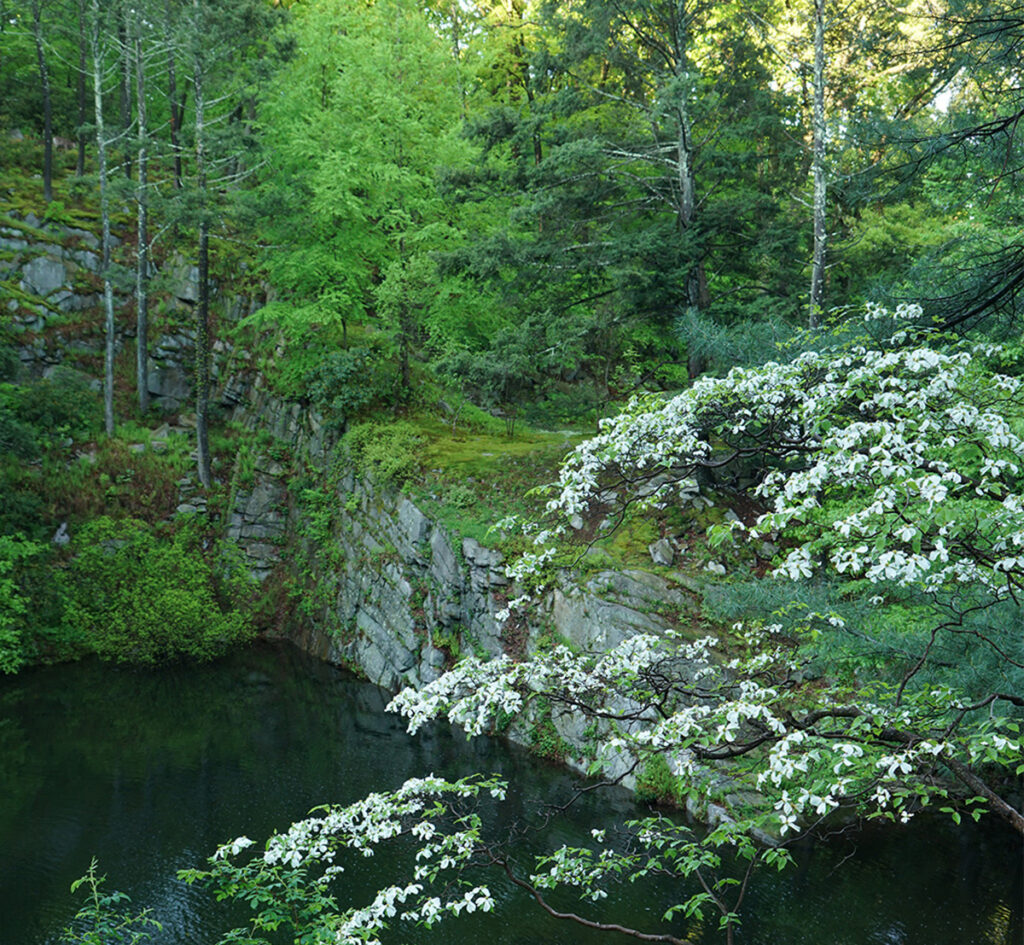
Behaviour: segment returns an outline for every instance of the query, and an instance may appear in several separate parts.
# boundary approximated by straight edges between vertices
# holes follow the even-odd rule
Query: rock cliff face
[[[433,680],[459,655],[497,656],[505,652],[529,653],[540,643],[558,639],[582,650],[605,649],[638,632],[660,633],[692,602],[692,588],[681,575],[676,582],[641,571],[609,571],[596,574],[582,584],[565,580],[543,603],[532,626],[509,633],[495,617],[513,593],[500,552],[451,533],[423,512],[409,497],[342,469],[327,497],[332,525],[330,535],[311,539],[289,491],[285,467],[266,456],[257,456],[251,488],[235,492],[228,533],[245,552],[253,573],[264,579],[276,568],[291,568],[306,601],[307,620],[293,632],[297,643],[320,658],[352,667],[392,692],[406,685],[418,686]],[[328,477],[329,458],[321,418],[262,390],[236,380],[247,392],[246,403],[236,409],[235,418],[253,430],[270,429],[290,446],[292,453]],[[550,722],[564,750],[565,760],[584,767],[582,721],[555,716]],[[510,736],[527,743],[535,736],[537,720],[525,718],[514,723]],[[284,536],[290,535],[290,561],[284,555]]]
[[[19,350],[20,359],[33,374],[41,375],[62,360],[66,339],[59,337],[44,341],[43,334],[49,320],[96,307],[100,304],[98,273],[100,268],[99,239],[89,231],[56,223],[46,223],[29,213],[24,219],[12,216],[0,217],[0,292],[13,330],[25,339]],[[82,339],[75,339],[77,345],[82,346]]]
[[[29,376],[49,376],[56,365],[66,362],[69,353],[99,355],[103,352],[100,268],[100,239],[89,230],[41,219],[30,213],[23,218],[11,214],[0,216],[0,302],[5,308],[18,343],[18,355]],[[157,407],[171,412],[188,406],[191,398],[191,377],[194,358],[194,331],[187,329],[151,336],[148,369],[149,391]],[[158,267],[151,267],[151,291],[175,324],[191,323],[192,309],[198,299],[198,269],[176,253]],[[226,293],[215,300],[221,316],[230,324],[252,309],[251,299]],[[134,313],[127,318],[118,316],[116,350],[122,349],[126,338],[134,338]],[[221,342],[214,342],[213,378],[215,382],[229,349]],[[116,305],[123,305],[127,297],[116,292]],[[225,387],[224,396],[230,400],[233,392]],[[115,247],[122,243],[117,237],[111,237]]]

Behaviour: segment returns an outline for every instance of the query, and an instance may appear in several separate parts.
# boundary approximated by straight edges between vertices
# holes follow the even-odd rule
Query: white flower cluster
[[[1021,379],[992,371],[985,361],[1000,352],[990,345],[947,351],[912,345],[904,331],[889,348],[861,345],[804,353],[785,364],[770,362],[754,369],[734,368],[723,379],[703,378],[671,400],[637,399],[615,419],[603,421],[601,434],[577,448],[565,463],[548,510],[567,519],[604,500],[609,478],[633,482],[683,468],[696,468],[712,459],[710,442],[717,439],[749,452],[764,447],[776,465],[757,489],[774,507],[749,533],[751,537],[773,536],[799,526],[811,535],[785,555],[776,574],[796,581],[811,577],[823,559],[840,574],[938,591],[959,584],[981,584],[999,597],[1024,583],[1024,520],[1020,458],[1023,454]],[[548,546],[509,567],[512,575],[527,578],[552,560],[554,547]],[[910,324],[922,315],[917,306],[902,306],[892,313],[871,305],[864,319],[868,323],[888,319]]]
[[[621,871],[623,856],[608,847],[596,852],[591,850],[564,846],[541,859],[540,863],[546,868],[544,872],[531,875],[530,881],[537,889],[553,889],[559,886],[569,886],[577,889],[583,899],[596,902],[607,897],[607,892],[600,884],[610,873]]]
[[[472,781],[449,782],[429,774],[426,778],[409,779],[397,790],[390,793],[372,793],[352,805],[328,809],[324,814],[293,823],[284,834],[275,834],[268,842],[262,858],[267,865],[281,863],[297,868],[310,861],[331,861],[337,848],[343,846],[369,856],[373,854],[375,846],[404,832],[404,819],[420,814],[425,808],[427,799],[445,794],[468,796],[479,792],[479,786]]]
[[[524,700],[530,693],[557,692],[568,698],[592,702],[610,698],[628,697],[640,673],[674,651],[675,644],[650,635],[638,635],[627,639],[611,650],[597,658],[574,653],[565,646],[557,646],[539,660],[515,662],[506,657],[485,662],[472,658],[464,659],[452,669],[421,689],[407,688],[394,697],[387,708],[408,718],[408,730],[413,734],[429,720],[444,717],[471,735],[483,734],[496,720],[499,713],[516,716],[523,710]],[[683,657],[705,660],[711,643],[710,639],[685,645],[678,651]]]
[[[291,826],[287,832],[273,836],[255,863],[263,864],[256,881],[261,883],[276,870],[305,870],[331,863],[339,850],[348,849],[370,856],[382,842],[404,835],[418,842],[413,882],[390,885],[379,890],[369,904],[324,917],[331,938],[317,938],[345,945],[377,942],[377,935],[395,918],[413,919],[430,925],[446,915],[492,910],[495,902],[487,886],[475,886],[461,893],[450,891],[450,873],[460,871],[480,847],[480,818],[474,813],[459,815],[451,805],[458,800],[478,798],[482,793],[503,799],[507,785],[499,779],[475,777],[451,782],[432,775],[411,779],[391,793],[375,793],[347,807],[332,807]],[[242,837],[222,846],[212,858],[221,871],[236,870],[232,885],[245,889],[254,874],[243,865],[236,866],[231,860],[252,846],[252,840]],[[328,884],[342,869],[329,864],[317,879],[311,871],[307,883],[325,893]],[[440,876],[447,892],[442,896],[429,895],[428,889]],[[267,887],[279,891],[287,888],[287,881]]]

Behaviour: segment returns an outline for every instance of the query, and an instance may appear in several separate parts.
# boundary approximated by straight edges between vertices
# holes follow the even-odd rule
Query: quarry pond
[[[512,784],[507,800],[491,812],[502,827],[536,824],[543,804],[564,802],[575,784],[570,774],[497,740],[473,739],[439,725],[409,738],[399,719],[384,712],[388,696],[377,688],[286,646],[265,645],[232,654],[213,664],[144,672],[88,663],[33,670],[0,682],[0,939],[1,945],[54,945],[81,902],[68,888],[96,856],[110,888],[129,893],[134,908],[148,907],[164,928],[152,938],[157,945],[210,945],[245,917],[244,907],[216,902],[210,892],[177,881],[177,870],[202,865],[218,844],[243,834],[262,840],[323,802],[348,802],[430,772],[453,779],[477,771],[500,774]],[[743,906],[737,942],[761,945],[1018,945],[1024,938],[1024,851],[1018,838],[997,822],[956,826],[944,819],[919,817],[906,826],[873,827],[797,848],[795,865],[780,873],[756,872]],[[399,926],[385,940],[416,945],[487,942],[491,945],[618,945],[631,939],[587,930],[549,918],[497,873],[488,877],[498,903],[495,912],[447,920],[431,930]],[[646,812],[625,793],[592,792],[528,841],[539,851],[588,842],[591,828],[613,825]],[[578,907],[594,918],[666,932],[658,920],[679,890],[625,885],[597,908]],[[407,868],[380,855],[344,876],[355,903],[365,903],[387,878]],[[700,922],[677,921],[670,931],[700,945],[725,941],[713,915]]]

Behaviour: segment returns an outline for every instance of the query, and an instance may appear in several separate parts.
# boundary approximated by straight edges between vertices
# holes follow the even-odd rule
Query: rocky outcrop
[[[326,658],[356,666],[376,683],[392,690],[433,680],[461,652],[497,655],[503,651],[502,630],[494,614],[504,605],[503,593],[508,584],[498,555],[469,538],[458,541],[420,511],[409,499],[396,496],[350,474],[343,479],[338,498],[342,505],[336,574],[325,577],[337,583],[333,599],[325,601],[321,626],[331,630],[319,647]]]
[[[234,493],[228,519],[227,538],[242,549],[250,572],[260,581],[265,581],[281,562],[281,552],[286,540],[288,524],[288,493],[283,475],[284,469],[280,463],[261,456],[254,472],[251,486],[239,488]]]
[[[88,230],[38,218],[31,213],[22,218],[12,215],[0,217],[0,301],[10,316],[11,327],[20,340],[17,354],[30,376],[45,376],[55,365],[63,363],[69,354],[101,355],[103,351],[102,318],[99,314],[76,328],[73,339],[67,338],[63,325],[70,314],[101,309],[100,239]],[[191,402],[194,361],[194,331],[188,328],[153,338],[148,363],[149,392],[156,407],[174,412]],[[177,252],[151,271],[151,292],[167,312],[177,313],[179,323],[190,324],[192,308],[198,300],[198,269]],[[246,296],[224,294],[219,298],[213,285],[217,314],[231,324],[252,311],[254,303]],[[223,366],[245,354],[231,352],[223,342],[214,342],[211,369],[214,384],[220,384]],[[134,334],[134,324],[119,318],[115,349],[120,351]],[[223,396],[231,406],[238,402],[238,392],[225,389]],[[119,293],[115,304],[120,305],[125,299]]]
[[[604,650],[639,632],[661,634],[691,605],[696,584],[680,575],[673,580],[643,571],[604,571],[581,583],[566,577],[539,608],[532,626],[506,629],[496,616],[513,594],[500,551],[453,533],[433,519],[408,496],[331,465],[332,455],[321,416],[273,396],[258,377],[237,376],[232,383],[245,395],[234,417],[253,430],[270,430],[298,463],[318,470],[316,528],[310,526],[310,511],[288,491],[287,466],[258,455],[251,484],[236,491],[230,513],[229,535],[243,550],[254,574],[265,580],[276,568],[286,570],[307,616],[293,632],[297,643],[322,659],[351,667],[389,691],[431,682],[460,656],[526,655],[536,647],[562,641],[576,650]],[[567,714],[547,720],[566,750],[566,760],[584,768],[584,721]],[[527,717],[515,720],[509,736],[529,743],[538,720]],[[626,758],[612,774],[621,774],[630,764]]]
[[[29,213],[24,219],[11,215],[0,218],[0,294],[14,333],[24,336],[24,343],[19,346],[19,357],[31,372],[40,374],[48,367],[60,362],[63,355],[60,342],[49,344],[41,337],[49,322],[97,306],[100,301],[98,275],[100,267],[99,242],[94,234],[84,229],[41,220]]]

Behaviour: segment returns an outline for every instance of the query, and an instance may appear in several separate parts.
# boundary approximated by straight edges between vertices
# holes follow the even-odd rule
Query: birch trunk
[[[180,130],[184,108],[184,96],[179,104],[177,93],[177,85],[176,66],[173,48],[169,44],[167,55],[168,83],[168,99],[170,114],[169,130],[174,164],[174,177],[175,189],[182,189],[182,161],[180,141]],[[165,26],[169,34],[177,27],[172,21],[170,5],[165,4]]]
[[[126,19],[127,13],[123,7],[119,10],[118,37],[118,46],[120,55],[119,98],[120,124],[120,136],[123,140],[123,170],[127,179],[131,179],[132,158],[129,132],[132,120],[130,91],[131,77],[131,56]]]
[[[825,276],[827,241],[826,211],[827,191],[826,161],[827,149],[825,114],[825,54],[824,43],[825,21],[825,0],[814,0],[813,127],[812,155],[813,175],[813,248],[808,323],[811,328],[817,328],[825,300]]]
[[[195,146],[196,180],[200,205],[199,238],[198,249],[199,291],[196,309],[196,366],[195,377],[196,399],[197,467],[201,484],[207,489],[212,485],[211,464],[209,450],[208,421],[210,367],[209,360],[209,223],[206,210],[206,168],[204,64],[198,44],[203,40],[198,32],[194,40],[197,44],[193,57],[193,84],[195,119]],[[197,29],[203,21],[201,0],[193,0]]]
[[[148,205],[148,133],[145,91],[145,75],[140,23],[136,21],[136,34],[134,40],[137,128],[137,175],[136,198],[137,207],[136,326],[137,390],[140,412],[144,414],[149,409],[148,368]]]
[[[107,157],[107,145],[105,137],[103,107],[103,65],[100,48],[100,0],[91,0],[90,45],[94,101],[102,233],[102,275],[104,286],[105,336],[104,357],[104,408],[105,428],[108,435],[112,435],[115,428],[113,402],[115,333],[113,291],[110,276],[111,250],[111,237]]]
[[[87,97],[86,92],[86,79],[88,59],[88,43],[86,33],[86,25],[87,11],[85,0],[77,0],[77,10],[79,21],[79,63],[77,81],[77,126],[76,133],[77,141],[76,176],[80,178],[84,176],[85,172],[86,135],[83,130],[86,120]]]

